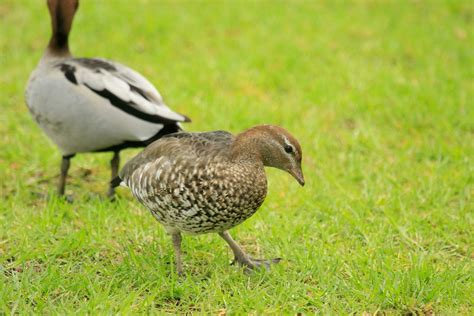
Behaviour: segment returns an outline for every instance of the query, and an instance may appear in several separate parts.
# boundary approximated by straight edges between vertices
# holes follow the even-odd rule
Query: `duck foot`
[[[234,261],[230,264],[233,265],[238,264],[248,269],[253,270],[264,268],[267,270],[270,270],[270,265],[279,263],[282,259],[283,258],[263,259],[258,259],[250,257],[245,257],[247,258],[234,258]]]
[[[67,203],[72,204],[74,201],[74,199],[72,195],[64,195],[62,196],[61,196]]]
[[[223,231],[218,234],[227,242],[234,254],[234,260],[232,264],[238,263],[240,265],[245,267],[247,272],[258,269],[262,267],[269,271],[271,264],[275,264],[281,261],[281,258],[267,259],[269,260],[263,259],[256,259],[251,257],[247,255],[239,245],[235,242],[227,231]]]

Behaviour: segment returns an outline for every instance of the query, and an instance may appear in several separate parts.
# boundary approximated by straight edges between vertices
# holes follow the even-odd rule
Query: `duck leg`
[[[178,275],[183,275],[181,247],[181,243],[182,239],[180,232],[178,232],[172,234],[172,241],[175,254],[175,259],[176,271]]]
[[[282,258],[276,258],[268,260],[260,259],[256,259],[252,258],[245,253],[236,242],[235,242],[227,231],[219,233],[219,234],[228,244],[233,252],[235,258],[234,261],[245,267],[249,269],[254,269],[262,267],[269,269],[271,264],[278,263]]]
[[[60,170],[60,177],[58,185],[58,195],[60,196],[64,196],[66,183],[67,176],[70,165],[70,159],[75,156],[73,155],[75,154],[71,155],[63,156],[62,159]]]
[[[118,175],[120,160],[119,151],[115,151],[113,157],[110,162],[111,170],[111,179],[114,180]],[[109,189],[107,195],[110,199],[113,199],[115,194],[115,188],[110,183]]]

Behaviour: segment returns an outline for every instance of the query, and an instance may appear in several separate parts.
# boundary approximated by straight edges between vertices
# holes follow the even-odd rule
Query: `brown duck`
[[[283,128],[271,125],[261,125],[249,129],[235,136],[225,131],[220,131],[197,133],[181,132],[167,135],[151,144],[142,152],[126,164],[119,174],[120,181],[129,188],[137,199],[146,206],[172,237],[176,260],[176,272],[182,274],[181,247],[181,232],[190,234],[217,233],[228,243],[234,254],[236,262],[251,269],[261,266],[269,267],[270,263],[276,263],[281,259],[261,260],[250,258],[229,235],[228,230],[252,216],[264,201],[267,191],[267,182],[264,166],[274,167],[289,172],[301,185],[305,185],[301,166],[302,152],[298,141]]]

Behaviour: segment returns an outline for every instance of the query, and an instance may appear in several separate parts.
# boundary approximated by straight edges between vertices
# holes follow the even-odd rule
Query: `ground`
[[[256,215],[230,232],[250,254],[262,257],[284,257],[282,263],[270,270],[247,275],[229,263],[233,258],[225,242],[215,235],[184,236],[186,277],[178,278],[173,270],[173,250],[168,236],[150,214],[123,188],[116,203],[105,200],[110,154],[82,154],[73,159],[67,193],[75,198],[71,205],[54,196],[61,155],[30,117],[24,102],[24,85],[40,57],[50,34],[50,22],[44,1],[2,0],[0,7],[0,179],[0,313],[157,312],[199,312],[215,314],[270,313],[362,314],[367,313],[472,314],[474,289],[473,184],[474,165],[473,8],[471,1],[293,1],[289,2],[205,1],[82,1],[72,30],[71,49],[77,56],[104,57],[120,61],[141,72],[156,85],[172,108],[194,119],[184,127],[190,131],[227,130],[235,133],[259,123],[279,124],[291,131],[301,141],[306,185],[302,188],[288,174],[269,168],[269,197]],[[134,156],[139,150],[129,150],[123,153],[123,162]]]

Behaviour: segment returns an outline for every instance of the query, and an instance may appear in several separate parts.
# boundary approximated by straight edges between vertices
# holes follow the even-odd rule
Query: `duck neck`
[[[251,151],[247,152],[241,152],[240,149],[242,148],[234,147],[231,153],[231,160],[236,163],[249,163],[257,166],[261,166],[263,167],[264,165],[259,153]]]
[[[53,33],[52,37],[51,38],[45,55],[49,55],[57,57],[70,57],[71,55],[69,48],[67,36],[67,34],[65,38],[63,34],[57,33]]]
[[[77,2],[66,0],[50,0],[48,2],[51,19],[52,29],[52,33],[45,56],[46,55],[50,55],[58,57],[70,57],[71,55],[68,41],[73,19],[77,6]]]
[[[258,134],[256,134],[249,130],[238,135],[236,137],[232,146],[231,151],[231,159],[236,162],[245,162],[264,167],[264,156],[261,150],[262,145],[262,141]]]

